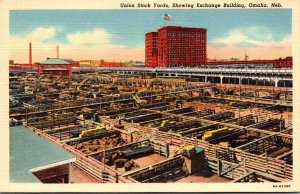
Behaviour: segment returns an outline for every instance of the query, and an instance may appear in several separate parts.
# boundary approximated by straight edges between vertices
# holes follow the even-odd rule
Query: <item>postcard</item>
[[[163,1],[147,0],[86,1],[80,0],[70,1],[2,0],[0,14],[2,31],[1,46],[1,122],[1,191],[50,192],[64,191],[79,192],[132,192],[136,191],[165,192],[258,192],[290,192],[299,191],[299,125],[297,92],[297,75],[299,59],[299,1],[254,1],[168,0]]]

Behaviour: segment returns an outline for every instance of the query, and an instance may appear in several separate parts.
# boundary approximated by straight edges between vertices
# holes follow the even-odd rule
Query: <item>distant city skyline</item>
[[[10,12],[10,59],[14,60],[18,63],[28,63],[28,44],[32,41],[33,53],[33,62],[41,62],[47,58],[56,56],[56,45],[60,45],[60,57],[65,58],[70,58],[75,60],[88,59],[93,59],[97,60],[102,59],[109,61],[127,61],[134,60],[144,61],[145,57],[145,33],[153,31],[157,31],[157,29],[166,25],[177,26],[207,28],[208,44],[208,58],[217,59],[223,59],[238,58],[242,60],[247,48],[247,55],[252,59],[271,59],[288,56],[292,55],[291,49],[292,23],[291,9],[228,9],[224,10],[204,9],[194,9],[190,10],[58,10],[26,11],[16,10]],[[171,21],[164,21],[164,14],[168,14],[172,16]]]

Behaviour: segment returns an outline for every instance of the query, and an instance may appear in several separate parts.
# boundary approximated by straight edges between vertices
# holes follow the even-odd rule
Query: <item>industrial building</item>
[[[68,76],[72,75],[72,64],[67,62],[62,59],[56,58],[49,58],[38,64],[38,73],[42,74],[46,74],[60,76],[58,75]]]
[[[234,68],[234,67],[241,68],[292,68],[293,64],[292,57],[281,58],[270,60],[247,60],[249,56],[245,55],[245,60],[225,61],[212,60],[208,61],[207,58],[207,29],[203,28],[190,28],[178,26],[166,26],[161,28],[156,32],[149,32],[145,34],[145,66],[152,68],[161,67],[197,67],[206,65],[207,66],[219,68],[219,67]]]
[[[206,65],[210,67],[219,68],[270,68],[268,69],[276,68],[276,69],[280,68],[291,69],[293,66],[293,58],[291,57],[285,57],[287,58],[282,58],[271,60],[248,60],[226,61],[221,61],[215,60],[207,62]]]
[[[293,58],[291,57],[285,57],[287,58],[283,58],[275,59],[273,62],[273,67],[276,68],[292,68],[293,66]]]
[[[54,75],[71,75],[72,70],[80,71],[80,68],[89,69],[94,72],[98,67],[107,68],[114,68],[133,67],[131,68],[140,67],[160,68],[171,67],[188,67],[213,69],[214,68],[223,68],[248,69],[252,68],[267,69],[292,69],[293,65],[293,61],[292,57],[281,58],[272,60],[259,60],[225,61],[210,60],[206,62],[206,57],[204,62],[198,61],[198,59],[203,59],[204,55],[206,56],[206,34],[206,29],[199,28],[187,28],[172,26],[173,27],[169,26],[162,28],[157,32],[150,32],[146,34],[145,49],[145,65],[142,65],[129,62],[124,63],[122,62],[99,60],[83,60],[79,61],[63,58],[59,58],[59,46],[56,46],[56,58],[49,58],[42,62],[32,62],[32,42],[29,43],[29,63],[15,63],[13,59],[9,61],[9,68],[10,74],[29,73],[44,73]],[[189,38],[185,37],[187,40],[183,40],[183,36],[192,36]],[[199,33],[199,37],[192,37]],[[159,33],[162,33],[161,38],[159,38]],[[56,64],[52,62],[56,60]],[[188,49],[188,52],[183,50]],[[166,35],[168,37],[162,38]],[[160,45],[166,45],[164,46],[158,46]],[[52,61],[46,61],[50,59]],[[160,66],[158,63],[160,60]],[[197,41],[202,43],[197,43]]]
[[[87,68],[108,67],[124,67],[125,63],[121,62],[111,61],[105,61],[104,59],[94,60],[82,60],[78,61],[66,58],[60,58],[59,51],[59,46],[56,46],[56,57],[47,57],[47,59],[41,62],[32,62],[33,58],[32,42],[29,42],[29,46],[28,47],[29,53],[28,57],[29,61],[28,63],[15,63],[14,60],[9,60],[9,68],[10,74],[29,73],[35,73],[55,75],[72,75],[72,69],[74,68],[75,69],[79,67]],[[132,64],[128,66],[137,66]]]
[[[190,28],[178,26],[166,26],[159,29],[158,28],[158,32],[150,32],[145,35],[145,65],[149,67],[182,67],[187,65],[191,67],[201,66],[206,64],[207,52],[206,44],[207,34],[206,35],[207,30],[204,28]]]
[[[103,67],[124,67],[125,65],[126,64],[122,62],[110,61],[106,61],[103,59],[101,60],[100,61],[100,65],[98,66]]]

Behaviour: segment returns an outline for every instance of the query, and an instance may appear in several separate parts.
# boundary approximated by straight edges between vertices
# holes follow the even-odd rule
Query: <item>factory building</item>
[[[206,64],[206,58],[207,54],[206,43],[207,35],[206,37],[207,30],[204,28],[189,28],[178,26],[168,26],[161,28],[156,32],[150,32],[145,35],[145,62],[146,66],[151,67],[181,67],[186,66],[193,67],[202,65]]]

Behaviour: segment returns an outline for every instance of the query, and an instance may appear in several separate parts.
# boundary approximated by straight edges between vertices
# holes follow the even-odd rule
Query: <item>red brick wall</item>
[[[9,66],[9,70],[20,70],[18,71],[27,70],[34,70],[38,69],[37,64],[29,65],[31,64],[12,64],[10,65]]]
[[[284,59],[278,59],[274,60],[273,65],[274,68],[291,68],[293,67],[293,63],[292,59],[286,58]]]
[[[63,65],[59,64],[39,64],[38,68],[38,72],[42,74],[46,74],[57,75],[67,75],[71,76],[72,74],[72,64],[61,64]],[[47,71],[44,69],[51,68],[59,68],[57,67],[65,68],[68,70],[47,70]]]
[[[145,65],[148,67],[157,67],[157,58],[158,54],[157,39],[158,33],[156,32],[149,32],[151,33],[147,33],[145,37]]]
[[[149,67],[163,67],[194,66],[198,66],[206,64],[207,52],[207,41],[206,33],[207,35],[207,30],[203,28],[186,28],[178,26],[168,26],[159,29],[157,33],[147,33],[145,36],[145,65]]]

